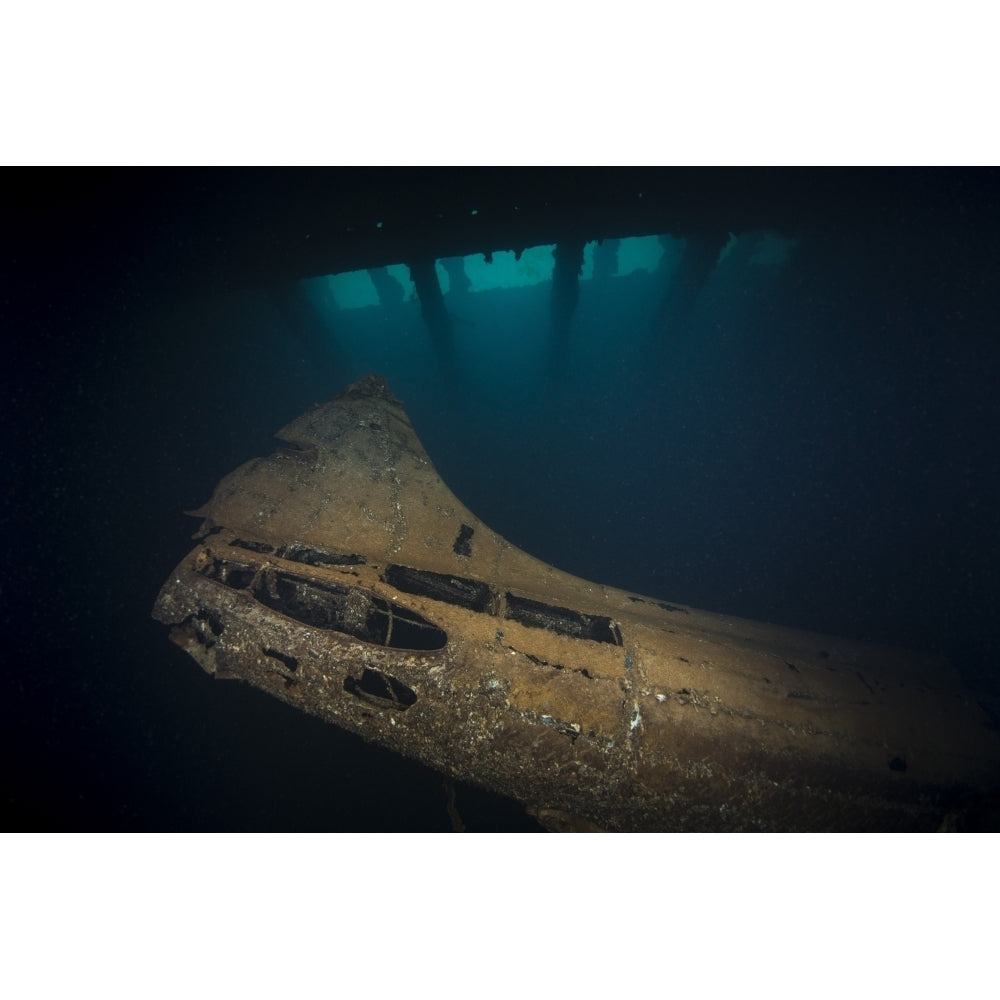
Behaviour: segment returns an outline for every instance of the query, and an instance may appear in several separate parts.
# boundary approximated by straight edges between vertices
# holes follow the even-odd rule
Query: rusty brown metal
[[[573,577],[513,547],[468,511],[437,475],[402,406],[379,376],[370,374],[289,424],[277,435],[283,447],[228,474],[197,516],[204,518],[197,544],[165,582],[152,612],[179,646],[216,678],[239,678],[299,708],[441,771],[522,801],[544,826],[557,830],[928,830],[961,823],[961,810],[996,791],[1000,751],[993,710],[967,690],[945,662],[919,654],[725,616],[618,590]]]

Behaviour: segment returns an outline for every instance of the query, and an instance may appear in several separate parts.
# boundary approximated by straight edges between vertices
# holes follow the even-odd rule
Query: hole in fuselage
[[[360,679],[348,675],[344,682],[344,690],[367,701],[386,707],[393,707],[403,712],[417,701],[417,695],[413,690],[394,677],[374,669],[364,668]]]
[[[313,581],[281,572],[269,572],[262,575],[253,586],[254,597],[269,608],[311,627],[341,632],[363,641],[388,648],[427,651],[442,649],[447,643],[447,633],[413,611],[388,602],[369,591],[330,583]]]

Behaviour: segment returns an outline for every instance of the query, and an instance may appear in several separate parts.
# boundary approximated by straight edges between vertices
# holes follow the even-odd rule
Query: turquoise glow
[[[526,248],[517,260],[513,251],[496,251],[488,264],[483,253],[464,257],[464,271],[470,283],[469,292],[474,293],[539,285],[552,281],[554,244]],[[673,272],[683,256],[686,241],[670,236],[648,236],[621,238],[618,248],[616,278],[640,273]],[[380,305],[379,300],[368,272],[362,270],[313,279],[308,282],[310,294],[316,303],[329,310],[356,310]],[[766,231],[731,235],[719,255],[717,266],[722,264],[738,247],[749,252],[745,258],[753,268],[770,273],[779,271],[787,262],[795,242]],[[404,301],[415,301],[416,293],[406,265],[396,264],[385,269],[402,287]],[[584,283],[592,279],[595,242],[586,243],[580,279]],[[444,266],[438,261],[436,269],[442,293],[446,296],[450,290],[450,279]]]
[[[655,272],[659,266],[664,250],[659,236],[632,237],[621,239],[619,247],[617,276],[622,277],[635,272],[644,270],[650,273]]]

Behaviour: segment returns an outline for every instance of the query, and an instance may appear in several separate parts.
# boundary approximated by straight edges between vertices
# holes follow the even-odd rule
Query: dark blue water
[[[469,508],[510,541],[552,564],[587,578],[701,608],[947,654],[973,686],[1000,691],[1000,545],[999,394],[994,243],[978,271],[948,266],[949,247],[929,239],[918,249],[903,224],[861,241],[832,231],[803,233],[782,267],[762,267],[746,246],[721,260],[689,302],[664,305],[664,275],[646,272],[583,282],[570,336],[556,346],[549,337],[549,284],[485,292],[446,302],[457,318],[452,353],[444,359],[427,335],[417,302],[321,314],[304,327],[265,290],[166,296],[124,279],[96,286],[55,273],[7,295],[17,338],[32,350],[10,359],[4,375],[3,598],[3,795],[10,828],[129,830],[249,829],[448,830],[447,789],[439,776],[294,711],[244,686],[211,681],[148,616],[159,586],[187,550],[198,522],[181,513],[204,503],[223,474],[271,448],[274,431],[369,370],[387,376],[445,482]],[[455,802],[470,829],[532,829],[517,806],[461,785]]]

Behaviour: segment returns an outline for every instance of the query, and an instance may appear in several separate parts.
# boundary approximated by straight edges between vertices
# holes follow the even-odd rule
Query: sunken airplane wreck
[[[1000,753],[995,711],[974,698],[941,662],[907,652],[689,609],[584,581],[551,567],[512,546],[467,511],[439,478],[402,407],[380,376],[368,375],[282,429],[276,453],[248,462],[221,481],[211,501],[194,514],[204,518],[195,546],[163,585],[152,614],[171,629],[170,638],[216,678],[240,678],[295,706],[450,775],[522,801],[544,826],[554,830],[929,830],[961,826],[963,808],[995,793]]]

